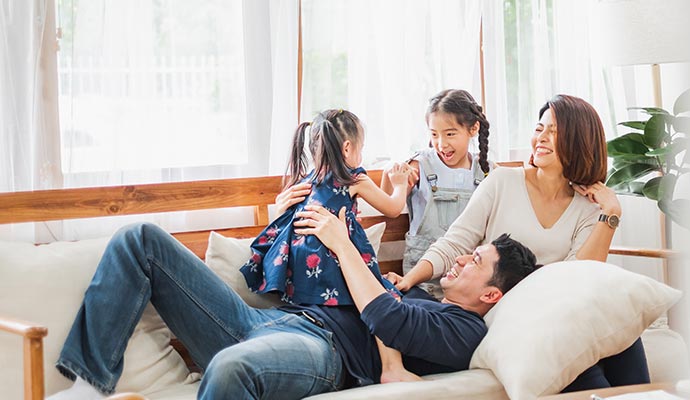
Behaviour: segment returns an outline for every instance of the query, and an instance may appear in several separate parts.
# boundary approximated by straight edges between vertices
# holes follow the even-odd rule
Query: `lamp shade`
[[[690,0],[598,0],[595,10],[595,31],[600,45],[602,61],[607,65],[622,65],[655,64],[690,61]]]

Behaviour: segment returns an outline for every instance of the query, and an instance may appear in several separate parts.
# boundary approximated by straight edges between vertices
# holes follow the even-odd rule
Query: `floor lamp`
[[[660,64],[690,61],[690,45],[687,40],[690,36],[690,1],[684,0],[598,0],[595,10],[596,25],[598,34],[596,38],[600,43],[602,61],[604,65],[613,66],[640,65],[651,65],[652,79],[655,107],[662,106]]]

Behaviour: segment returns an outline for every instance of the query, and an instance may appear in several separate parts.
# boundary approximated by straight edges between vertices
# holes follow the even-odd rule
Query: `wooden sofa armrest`
[[[24,400],[44,400],[44,381],[43,358],[43,338],[47,335],[48,331],[46,327],[41,326],[23,321],[5,318],[0,318],[0,330],[20,335],[23,337],[24,371]]]
[[[44,394],[43,343],[43,338],[47,336],[48,332],[48,328],[24,321],[6,318],[0,318],[0,330],[19,335],[24,338],[24,400],[44,400]],[[122,393],[110,396],[106,400],[146,400],[146,398],[136,393]]]

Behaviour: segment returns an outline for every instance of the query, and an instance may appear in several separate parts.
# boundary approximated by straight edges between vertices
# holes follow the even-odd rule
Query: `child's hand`
[[[407,186],[411,168],[406,164],[395,163],[387,172],[388,177],[392,185],[395,186],[403,185]]]

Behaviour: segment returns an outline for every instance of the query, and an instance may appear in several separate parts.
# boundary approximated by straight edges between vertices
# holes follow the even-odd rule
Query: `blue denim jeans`
[[[261,310],[250,307],[197,257],[171,236],[155,225],[143,223],[127,226],[116,233],[109,243],[101,260],[57,362],[57,368],[70,379],[77,375],[104,393],[112,393],[122,372],[124,352],[129,339],[149,300],[178,339],[186,346],[196,364],[205,370],[198,395],[199,399],[217,399],[300,398],[315,394],[337,390],[342,387],[345,374],[342,361],[334,346],[331,332],[318,327],[300,316],[275,309]]]

